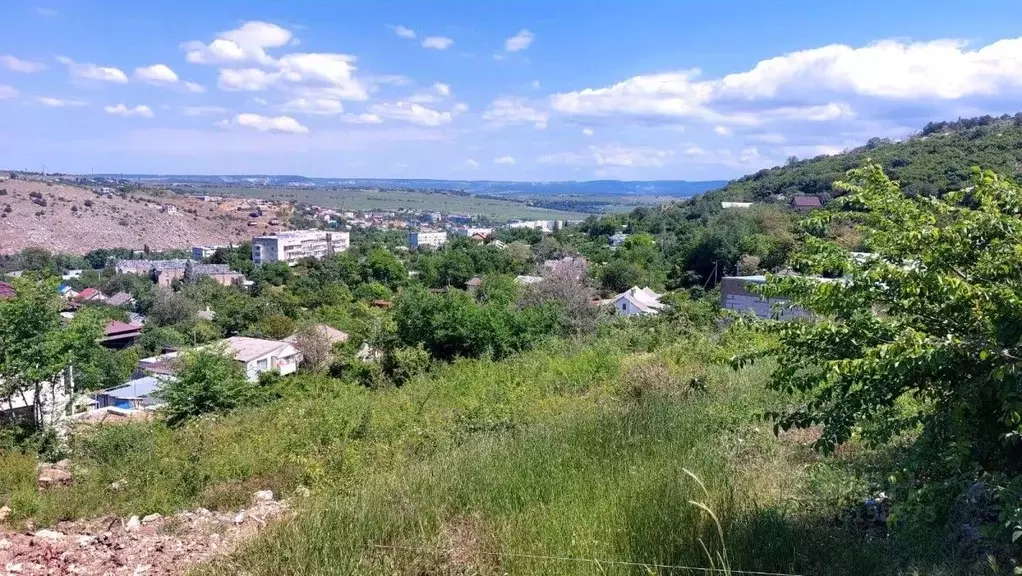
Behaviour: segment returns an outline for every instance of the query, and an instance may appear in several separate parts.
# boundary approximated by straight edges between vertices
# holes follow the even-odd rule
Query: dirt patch
[[[31,533],[0,533],[0,574],[16,576],[57,575],[167,575],[182,574],[189,568],[214,556],[228,553],[255,534],[271,520],[287,513],[290,509],[289,502],[274,500],[271,491],[253,493],[249,507],[225,513],[215,513],[205,509],[183,512],[167,517],[156,514],[140,518],[136,516],[125,518],[114,517],[59,523],[51,529],[38,530]]]

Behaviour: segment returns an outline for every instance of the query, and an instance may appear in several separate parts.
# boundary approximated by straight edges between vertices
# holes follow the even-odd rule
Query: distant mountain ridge
[[[475,194],[506,195],[550,195],[554,194],[671,196],[686,197],[718,188],[726,184],[725,180],[701,181],[667,180],[653,181],[620,181],[616,180],[531,182],[524,181],[411,179],[351,178],[315,178],[296,175],[162,175],[140,174],[99,174],[92,177],[129,180],[143,183],[160,185],[211,186],[250,186],[324,188],[340,187],[421,190],[457,190]]]

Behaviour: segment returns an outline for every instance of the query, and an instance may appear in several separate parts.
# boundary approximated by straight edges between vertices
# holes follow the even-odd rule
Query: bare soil
[[[147,190],[125,196],[103,197],[86,188],[24,180],[7,180],[0,182],[0,254],[13,254],[29,247],[41,247],[53,252],[84,254],[96,248],[124,248],[141,249],[146,246],[153,250],[185,249],[195,245],[225,245],[250,240],[252,236],[277,231],[267,223],[275,214],[266,214],[259,218],[248,218],[248,210],[239,210],[240,202],[227,201],[222,203],[208,202],[167,192]],[[40,194],[41,198],[31,198],[30,193]],[[47,206],[41,206],[39,200],[44,200]]]

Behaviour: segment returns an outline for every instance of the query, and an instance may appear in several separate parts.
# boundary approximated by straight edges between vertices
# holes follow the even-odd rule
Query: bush
[[[381,360],[381,368],[394,384],[399,385],[403,384],[412,378],[427,371],[431,361],[430,356],[421,343],[415,346],[397,347],[386,352]]]
[[[87,207],[91,207],[95,204],[94,203],[91,199],[86,199],[84,202],[84,206]]]
[[[168,423],[172,425],[179,425],[190,419],[209,413],[222,413],[252,403],[256,397],[256,389],[247,379],[239,363],[229,356],[224,348],[183,353],[181,360],[182,366],[175,381],[166,384],[159,394],[166,402],[165,410]]]

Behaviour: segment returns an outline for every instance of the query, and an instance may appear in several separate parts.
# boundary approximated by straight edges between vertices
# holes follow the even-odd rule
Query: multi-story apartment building
[[[273,262],[285,262],[290,266],[294,266],[302,259],[310,257],[320,259],[332,253],[347,251],[350,245],[350,234],[346,232],[312,230],[283,232],[273,235],[260,236],[253,238],[252,247],[253,262],[257,265]]]
[[[196,261],[201,261],[206,258],[212,257],[217,250],[223,246],[193,246],[191,250],[192,254],[191,258]]]
[[[424,246],[430,246],[434,248],[438,248],[446,244],[447,238],[447,233],[442,231],[420,231],[418,232],[410,232],[408,238],[409,249],[415,249]]]

